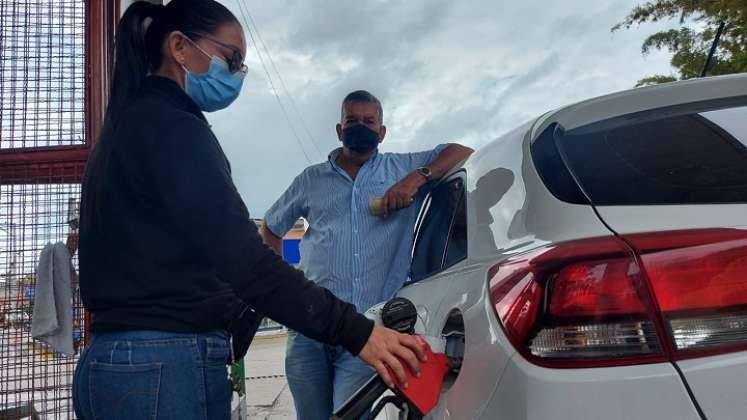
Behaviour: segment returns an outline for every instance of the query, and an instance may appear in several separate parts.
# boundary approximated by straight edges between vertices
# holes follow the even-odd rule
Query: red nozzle
[[[419,336],[414,336],[426,350],[427,362],[421,362],[420,377],[415,377],[413,373],[406,369],[408,388],[405,389],[398,385],[395,386],[396,392],[400,395],[419,411],[421,415],[426,415],[435,407],[439,400],[443,381],[449,369],[448,357],[441,353],[433,353],[428,343]]]

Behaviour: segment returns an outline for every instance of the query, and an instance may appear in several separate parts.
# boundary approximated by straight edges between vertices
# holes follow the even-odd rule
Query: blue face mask
[[[211,112],[226,108],[237,98],[241,90],[245,73],[241,70],[231,74],[228,64],[222,59],[212,55],[207,73],[194,73],[182,66],[186,72],[185,79],[185,88],[186,92],[202,111]],[[209,55],[200,49],[204,54]]]

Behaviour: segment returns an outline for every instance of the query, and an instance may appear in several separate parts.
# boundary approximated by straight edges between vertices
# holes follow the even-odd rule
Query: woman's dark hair
[[[229,23],[238,23],[236,17],[224,6],[213,0],[173,0],[165,6],[153,4],[145,1],[137,1],[128,8],[122,17],[116,29],[109,103],[105,115],[102,131],[88,161],[83,182],[83,190],[81,208],[81,229],[91,231],[102,193],[105,175],[108,168],[112,149],[113,136],[118,120],[136,96],[144,79],[149,73],[157,71],[163,63],[163,45],[166,38],[173,30],[189,34],[191,39],[196,40],[205,35],[213,34],[221,25]]]

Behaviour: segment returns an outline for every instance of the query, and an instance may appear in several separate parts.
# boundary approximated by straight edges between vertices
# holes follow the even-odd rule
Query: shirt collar
[[[342,153],[343,149],[342,147],[338,147],[329,153],[328,158],[329,162],[335,167],[338,167],[336,161],[340,154]],[[373,163],[379,158],[380,154],[378,148],[376,150],[369,160],[364,163],[364,167],[370,163]]]

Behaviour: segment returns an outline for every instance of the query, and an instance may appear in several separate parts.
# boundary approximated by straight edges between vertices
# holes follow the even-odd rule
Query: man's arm
[[[306,215],[300,205],[301,198],[304,189],[302,185],[303,173],[296,177],[288,188],[266,213],[259,231],[262,241],[278,255],[282,257],[282,238],[292,227],[300,217],[305,217]]]
[[[427,165],[430,169],[432,173],[432,178],[437,180],[443,177],[451,170],[458,165],[462,164],[474,151],[473,149],[459,144],[450,144],[442,151]],[[412,173],[407,176],[417,175],[424,179],[422,175]]]
[[[263,220],[260,230],[260,234],[262,239],[264,243],[274,251],[277,255],[282,256],[282,238],[275,235],[267,226],[266,220]]]
[[[400,209],[408,207],[411,205],[420,187],[424,185],[428,180],[422,175],[415,170],[406,176],[387,191],[384,197],[384,204],[385,214]],[[475,151],[471,148],[457,144],[451,143],[444,149],[427,165],[431,172],[433,181],[439,179],[446,175],[452,169],[462,163]]]

